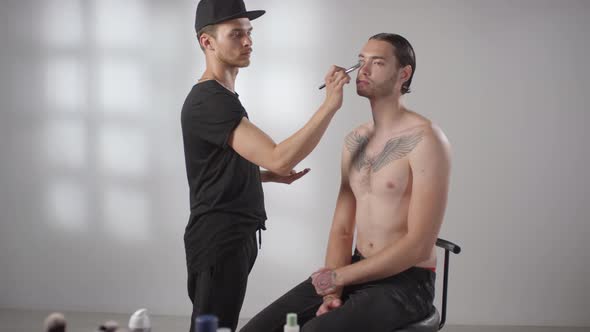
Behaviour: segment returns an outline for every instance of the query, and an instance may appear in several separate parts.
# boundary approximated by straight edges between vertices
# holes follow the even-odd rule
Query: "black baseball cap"
[[[253,20],[263,15],[266,11],[262,10],[247,11],[243,0],[201,0],[198,5],[196,12],[195,27],[196,32],[197,32],[206,26],[237,18],[246,18]]]

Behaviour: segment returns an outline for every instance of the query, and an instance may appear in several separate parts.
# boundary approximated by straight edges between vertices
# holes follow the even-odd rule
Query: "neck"
[[[372,98],[370,101],[372,112],[375,129],[375,134],[380,135],[378,134],[389,132],[399,126],[400,122],[407,110],[401,102],[401,94],[391,94],[393,95]]]
[[[209,80],[215,80],[232,92],[235,92],[235,81],[240,68],[231,66],[218,59],[211,59],[207,56],[206,65],[206,69],[205,71],[199,80],[199,82]]]

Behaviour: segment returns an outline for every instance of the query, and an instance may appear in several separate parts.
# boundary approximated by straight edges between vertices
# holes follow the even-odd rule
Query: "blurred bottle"
[[[195,332],[217,332],[218,324],[218,318],[214,315],[200,315],[195,319],[196,331],[192,331]]]
[[[147,309],[139,309],[132,315],[129,321],[129,328],[131,332],[151,332],[151,324]]]
[[[47,316],[44,322],[44,331],[47,332],[65,332],[66,330],[66,321],[64,315],[60,313],[51,313],[51,314]]]
[[[284,332],[299,332],[300,330],[299,326],[297,323],[297,314],[295,313],[288,313],[286,319],[286,324],[284,327]]]

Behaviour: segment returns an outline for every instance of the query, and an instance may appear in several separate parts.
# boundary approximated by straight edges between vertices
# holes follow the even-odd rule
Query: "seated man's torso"
[[[359,127],[348,136],[346,140],[347,147],[350,152],[349,183],[356,200],[356,212],[357,248],[363,256],[369,257],[393,244],[407,232],[408,222],[408,213],[412,190],[412,172],[409,160],[409,155],[420,142],[424,135],[429,135],[432,129],[429,122],[421,120],[418,125],[413,125],[396,132],[376,135],[372,124],[367,124]],[[429,268],[436,268],[436,252],[433,246],[430,257],[415,266]]]

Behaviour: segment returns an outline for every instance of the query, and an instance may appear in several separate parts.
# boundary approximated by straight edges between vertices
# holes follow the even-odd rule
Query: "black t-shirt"
[[[181,117],[186,168],[190,194],[190,209],[191,213],[184,237],[188,269],[192,271],[197,271],[206,267],[225,254],[229,254],[258,229],[263,228],[266,217],[259,167],[243,158],[228,145],[228,139],[243,117],[248,117],[236,94],[230,91],[213,79],[195,85],[188,95],[182,108]]]

